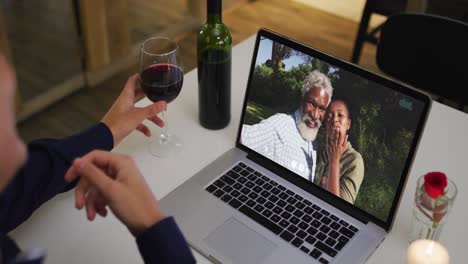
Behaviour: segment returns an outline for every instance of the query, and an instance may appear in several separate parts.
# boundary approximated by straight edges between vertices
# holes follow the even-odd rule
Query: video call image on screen
[[[249,88],[248,99],[241,134],[241,143],[245,146],[345,200],[383,221],[387,220],[423,108],[423,103],[393,90],[278,43],[264,37],[260,42],[254,71]]]

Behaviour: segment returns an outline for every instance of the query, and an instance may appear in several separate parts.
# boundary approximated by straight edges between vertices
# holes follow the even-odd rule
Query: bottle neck
[[[222,0],[207,0],[207,23],[213,24],[222,23]]]

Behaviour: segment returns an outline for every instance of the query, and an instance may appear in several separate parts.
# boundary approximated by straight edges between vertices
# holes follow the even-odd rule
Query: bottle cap
[[[222,0],[207,0],[207,9],[208,13],[221,13],[222,9]]]

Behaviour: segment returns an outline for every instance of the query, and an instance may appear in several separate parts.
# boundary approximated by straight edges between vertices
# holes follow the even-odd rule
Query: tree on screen
[[[291,113],[297,109],[301,100],[303,81],[312,70],[318,70],[328,76],[334,88],[334,97],[345,98],[350,107],[352,123],[349,133],[349,140],[355,149],[363,155],[365,170],[364,179],[356,199],[355,205],[384,221],[387,219],[410,147],[414,134],[418,111],[402,108],[400,104],[405,97],[389,89],[383,89],[376,84],[313,58],[278,48],[273,50],[279,54],[279,62],[275,64],[268,62],[256,66],[252,77],[248,103],[244,123],[250,125],[255,124],[277,113]],[[293,67],[285,67],[284,60],[294,56],[301,56],[303,62]],[[320,128],[318,136],[319,147],[325,144],[325,130]]]

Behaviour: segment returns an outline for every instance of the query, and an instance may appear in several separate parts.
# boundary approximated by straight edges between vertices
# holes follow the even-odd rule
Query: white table
[[[235,47],[233,52],[232,113],[232,121],[228,127],[219,131],[211,131],[203,128],[198,124],[197,79],[196,70],[186,73],[183,90],[179,96],[168,108],[170,131],[176,132],[185,142],[184,151],[176,158],[162,160],[149,155],[147,147],[148,139],[138,133],[133,133],[115,149],[116,152],[128,154],[134,158],[157,197],[161,198],[225,151],[234,146],[234,142],[240,117],[240,111],[247,80],[255,38],[251,37]],[[429,171],[436,170],[443,171],[458,184],[459,193],[448,223],[443,232],[440,240],[448,249],[453,263],[464,263],[468,257],[467,243],[468,233],[466,226],[468,214],[463,204],[467,198],[468,174],[466,170],[466,153],[468,149],[468,142],[465,138],[468,131],[468,115],[435,102],[432,108],[422,140],[419,148],[393,229],[381,245],[369,259],[368,263],[403,263],[408,243],[408,237],[411,215],[411,205],[417,177]],[[22,248],[45,247],[48,251],[47,263],[57,264],[70,263],[142,263],[133,239],[124,226],[111,215],[104,219],[98,219],[91,223],[86,220],[84,211],[80,212],[74,209],[73,193],[69,192],[53,199],[40,209],[25,223],[11,233]],[[205,258],[195,253],[199,263],[210,263]],[[144,99],[138,105],[145,105],[150,102]]]

